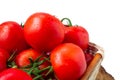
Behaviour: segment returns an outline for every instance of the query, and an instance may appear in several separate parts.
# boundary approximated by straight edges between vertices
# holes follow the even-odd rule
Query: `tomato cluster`
[[[89,35],[87,31],[84,27],[80,26],[73,26],[71,22],[68,18],[64,18],[61,20],[50,14],[42,12],[38,12],[29,16],[24,24],[21,25],[14,21],[7,21],[0,24],[0,80],[54,80],[79,80],[86,70],[87,66],[90,62],[92,60],[93,56],[87,53],[86,50],[88,49],[89,39]],[[65,20],[69,21],[67,25],[62,23]]]

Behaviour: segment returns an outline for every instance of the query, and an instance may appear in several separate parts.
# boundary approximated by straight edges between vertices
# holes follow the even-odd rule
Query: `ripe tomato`
[[[66,42],[64,43],[68,42],[73,43],[79,46],[84,50],[88,48],[89,40],[89,35],[87,31],[84,27],[80,26],[73,26],[71,22],[68,18],[63,18],[62,22],[64,19],[68,20],[68,23],[70,24],[66,25],[65,26],[65,37],[63,42]]]
[[[89,37],[88,33],[83,27],[79,26],[72,26],[70,27],[66,27],[65,32],[65,37],[63,42],[66,42],[64,43],[69,42],[70,42],[75,44],[82,48],[83,50],[87,49],[89,42]]]
[[[0,48],[0,72],[7,68],[7,63],[6,65],[7,60],[9,57],[9,53],[3,49]]]
[[[11,53],[16,52],[14,51],[19,52],[27,48],[28,46],[24,38],[23,31],[22,27],[16,22],[12,21],[5,21],[7,22],[3,22],[0,26],[0,48],[2,48],[6,50]]]
[[[26,21],[24,25],[24,34],[27,41],[33,48],[39,51],[49,52],[50,51],[53,49],[63,41],[64,37],[64,28],[63,30],[64,25],[55,17],[47,13],[37,12],[39,13],[35,13],[30,16],[29,17]]]
[[[90,53],[85,53],[86,63],[87,61],[87,67],[93,59],[95,57]]]
[[[51,53],[50,57],[51,63],[53,67],[53,69],[56,75],[59,80],[77,80],[82,76],[86,69],[86,63],[84,54],[81,48],[78,46],[72,43],[66,43],[62,44],[55,48]]]
[[[21,70],[13,68],[8,68],[10,69],[7,69],[0,73],[0,80],[32,80],[32,78],[25,72]]]
[[[6,60],[8,60],[10,56],[10,54],[8,53],[9,52],[4,49],[0,48],[0,54],[6,57]]]
[[[26,50],[25,50],[21,52],[16,56],[15,61],[17,65],[17,66],[22,67],[24,67],[30,64],[30,62],[29,58],[32,58],[34,60],[40,56],[41,55],[43,54],[37,52],[33,49],[28,49]]]
[[[44,58],[48,58],[47,57],[45,54],[39,53],[33,49],[28,49],[26,50],[25,50],[21,52],[16,56],[15,61],[16,65],[19,67],[25,67],[29,65],[32,64],[31,68],[30,66],[29,69],[34,67],[35,68],[39,69],[36,71],[39,72],[39,70],[42,70],[44,71],[41,72],[36,74],[43,76],[48,72],[48,68],[47,70],[44,70],[43,69],[49,66],[50,64],[50,62],[48,61],[46,61],[41,64],[39,64],[41,60],[42,61]],[[33,62],[31,64],[29,59],[29,58],[33,58],[32,59]],[[41,56],[42,56],[40,59],[39,58],[37,62],[36,59]],[[33,77],[37,75],[35,74],[33,74]],[[31,72],[30,74],[32,74]],[[28,69],[28,68],[27,67],[27,69]]]

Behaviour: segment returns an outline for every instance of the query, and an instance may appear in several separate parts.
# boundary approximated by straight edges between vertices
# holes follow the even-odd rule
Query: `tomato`
[[[15,61],[17,65],[17,66],[22,67],[24,67],[30,64],[30,62],[29,58],[33,58],[31,59],[34,60],[40,56],[42,56],[42,54],[37,52],[33,49],[29,49],[25,50],[21,52],[16,56]]]
[[[7,69],[0,73],[0,80],[32,80],[32,78],[25,72],[21,70],[13,68],[9,68],[11,69]]]
[[[16,51],[16,53],[21,51],[27,48],[28,46],[24,38],[23,31],[22,27],[16,22],[12,21],[5,21],[7,22],[3,22],[0,26],[0,48],[2,48],[6,50],[11,53],[12,53]]]
[[[5,50],[0,48],[0,72],[6,69],[7,67],[7,63],[6,65],[7,60],[9,57],[9,53]]]
[[[72,43],[65,43],[63,44],[62,44],[58,46],[51,52],[50,59],[51,63],[53,67],[53,69],[56,75],[59,80],[77,80],[82,76],[86,69],[86,63],[84,53],[80,47]]]
[[[92,61],[94,57],[93,54],[89,53],[85,53],[85,57],[86,59],[87,65],[89,65],[91,61]]]
[[[53,49],[63,41],[64,37],[64,30],[63,28],[64,26],[59,19],[56,18],[56,17],[49,14],[48,13],[38,12],[39,13],[35,13],[30,16],[29,16],[24,25],[24,33],[26,41],[35,49],[39,51],[46,52],[48,52],[52,50]]]
[[[82,27],[80,26],[73,26],[75,27],[71,26],[73,27],[65,27],[68,29],[65,29],[65,35],[64,42],[70,42],[76,44],[84,50],[86,50],[88,46],[89,40],[87,31]]]
[[[39,53],[33,49],[28,49],[26,50],[25,50],[21,52],[16,56],[15,61],[16,65],[20,68],[22,67],[23,68],[31,64],[31,65],[30,67],[27,67],[27,71],[28,69],[31,70],[29,69],[34,69],[34,72],[39,72],[40,73],[35,73],[35,74],[31,72],[30,75],[31,73],[34,78],[36,75],[37,74],[43,76],[41,77],[45,77],[45,75],[48,71],[50,69],[45,69],[47,70],[43,69],[48,67],[49,65],[50,67],[50,62],[48,61],[47,60],[40,64],[39,63],[44,59],[48,57],[44,54],[40,53]],[[32,59],[32,63],[30,63],[29,57],[30,58]],[[38,58],[41,56],[41,57],[39,60]],[[42,72],[40,72],[38,71],[42,70]],[[35,70],[37,67],[37,71]],[[35,60],[38,59],[38,61]]]
[[[70,26],[69,24],[65,26],[65,37],[63,42],[66,42],[64,43],[69,42],[70,42],[75,44],[79,46],[84,50],[86,50],[88,48],[89,40],[89,35],[87,31],[84,27],[80,26],[74,26],[71,24]],[[64,19],[66,19],[65,17]],[[70,21],[70,23],[71,23],[71,22]]]
[[[8,53],[9,52],[4,49],[0,48],[0,54],[5,56],[6,58],[6,60],[8,60],[10,56],[10,54]]]

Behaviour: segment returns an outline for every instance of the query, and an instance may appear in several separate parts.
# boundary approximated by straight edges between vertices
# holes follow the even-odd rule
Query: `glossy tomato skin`
[[[39,51],[48,52],[55,48],[58,45],[63,41],[64,37],[64,30],[63,28],[64,26],[56,17],[49,14],[48,13],[38,12],[39,13],[35,13],[28,17],[28,18],[25,23],[24,28],[24,34],[27,41],[33,48]]]
[[[3,22],[0,26],[0,48],[2,48],[6,50],[12,54],[12,53],[16,51],[16,53],[21,51],[27,48],[28,46],[24,38],[23,31],[22,27],[16,22],[12,21],[5,21],[7,22]]]
[[[0,73],[0,80],[32,80],[32,78],[25,72],[21,70],[13,68],[8,68],[10,69],[7,69]]]
[[[39,53],[33,49],[28,49],[26,50],[25,50],[21,52],[16,56],[15,61],[18,67],[24,67],[30,64],[30,62],[29,58],[33,58],[31,59],[34,60],[38,58],[40,56],[42,56],[42,53]]]
[[[0,72],[6,69],[7,68],[7,64],[6,63],[9,57],[9,53],[5,50],[0,48]]]
[[[6,60],[8,60],[10,56],[9,52],[4,49],[0,48],[0,54],[5,56],[6,58]]]
[[[66,43],[62,44],[57,47],[51,52],[50,59],[51,63],[53,67],[53,69],[56,75],[59,80],[77,80],[82,76],[86,69],[86,63],[84,54],[81,48],[78,46],[72,43]]]
[[[77,45],[83,49],[84,50],[88,48],[89,40],[89,35],[86,29],[81,26],[65,26],[64,30],[65,28],[65,37],[63,42],[66,42],[64,43],[68,42],[73,43]]]

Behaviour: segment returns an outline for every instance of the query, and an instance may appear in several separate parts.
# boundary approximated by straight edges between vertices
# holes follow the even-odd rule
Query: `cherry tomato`
[[[63,41],[64,37],[64,30],[63,28],[64,26],[56,17],[49,14],[48,13],[38,12],[39,13],[35,13],[30,16],[29,16],[24,25],[24,34],[27,41],[33,48],[39,51],[46,52],[48,52],[52,50],[53,49]]]
[[[25,50],[21,52],[16,56],[15,60],[16,64],[20,67],[24,67],[30,64],[30,62],[29,58],[31,58],[33,60],[37,59],[38,57],[42,55],[42,54],[37,52],[33,49],[28,49],[26,50]]]
[[[32,78],[25,72],[21,70],[13,68],[8,68],[10,69],[7,69],[0,73],[0,80],[32,80]]]
[[[24,38],[23,31],[22,27],[16,22],[12,21],[5,21],[7,22],[3,22],[0,26],[0,48],[2,48],[6,50],[11,53],[16,52],[16,53],[21,51],[27,48],[28,46]]]
[[[16,56],[15,61],[16,64],[19,68],[24,67],[25,67],[31,64],[32,65],[33,66],[26,68],[28,69],[33,68],[33,67],[38,69],[37,72],[47,67],[50,65],[50,62],[48,61],[47,60],[40,64],[37,63],[41,63],[39,62],[46,58],[48,57],[44,54],[40,53],[39,53],[33,49],[28,49],[26,50],[25,50],[21,52]],[[45,75],[48,71],[48,69],[44,70],[41,72],[36,74],[43,76],[41,77],[45,76]],[[30,62],[29,58],[31,58],[33,62],[31,63]],[[33,76],[33,79],[36,75],[33,74],[32,78]],[[38,60],[39,61],[34,62],[37,58]],[[41,58],[39,59],[38,58],[41,56]],[[30,74],[32,74],[31,72]]]
[[[65,37],[63,42],[66,42],[64,43],[69,42],[70,42],[75,44],[79,46],[84,50],[88,48],[89,40],[89,35],[87,31],[84,27],[80,26],[73,26],[71,23],[71,21],[69,26],[69,24],[65,26]],[[62,20],[66,19],[68,18],[65,18]],[[69,19],[69,21],[70,21],[70,20]]]
[[[59,80],[77,80],[82,76],[86,69],[86,63],[84,54],[81,48],[78,46],[72,43],[66,43],[62,44],[56,47],[51,53],[50,57],[51,63],[53,67],[53,69],[56,75]]]
[[[0,72],[6,69],[7,67],[7,63],[6,65],[7,60],[9,57],[9,53],[5,50],[0,48]]]
[[[93,59],[95,57],[93,55],[89,53],[85,53],[86,63],[87,61],[87,67]]]

